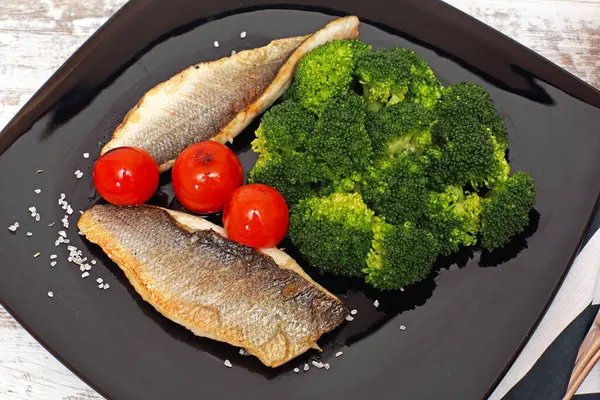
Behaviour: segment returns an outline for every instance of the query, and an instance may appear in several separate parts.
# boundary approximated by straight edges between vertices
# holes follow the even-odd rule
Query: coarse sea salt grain
[[[355,315],[359,312],[355,309],[354,309],[350,311],[351,315]]]
[[[85,271],[87,272],[83,272],[81,276],[83,278],[85,278],[89,276],[90,275],[89,272]]]
[[[231,362],[230,361],[226,359],[224,363],[225,366],[229,368],[233,367],[232,366]]]
[[[53,260],[57,258],[57,255],[56,254],[52,254],[51,256],[50,254],[50,259]]]
[[[378,308],[379,306],[379,301],[377,300],[375,300],[373,304],[374,306],[374,307]]]
[[[33,191],[37,194],[40,194],[41,193],[41,189],[36,189]]]
[[[214,41],[214,47],[217,48],[219,47],[219,42],[218,41]]]
[[[103,281],[103,279],[101,278],[97,278],[96,281],[98,283],[102,283]]]
[[[90,155],[88,154],[90,153],[85,152],[87,153],[83,153],[83,158],[88,159]]]
[[[350,315],[348,315],[347,317],[346,315],[346,320],[349,321],[353,321],[354,319],[355,318]]]
[[[38,212],[35,216],[36,223],[37,222],[39,222],[41,218],[40,214]]]
[[[28,237],[30,237],[34,234],[32,232],[28,232],[26,233]]]
[[[305,372],[309,370],[309,368],[310,368],[308,364],[304,364],[304,368],[303,369]]]
[[[37,211],[36,207],[34,206],[31,207],[30,206],[28,210],[30,211],[30,213],[35,214]]]
[[[343,352],[341,351],[340,351],[336,353],[335,356],[337,358],[341,356],[342,354],[343,356]]]
[[[54,295],[52,291],[50,291],[47,293],[48,297],[52,298]]]
[[[59,231],[58,230],[58,234],[64,238],[68,237],[67,236],[66,232],[63,230]]]
[[[323,365],[326,370],[329,370],[330,368],[330,364],[326,363]]]
[[[55,267],[57,265],[57,261],[51,261],[50,265],[51,267]]]
[[[105,283],[104,286],[104,290],[105,290],[109,289],[110,285],[107,283]]]
[[[232,50],[231,55],[232,56],[236,54],[237,54],[236,50]]]
[[[16,232],[16,231],[18,228],[18,226],[17,226],[13,224],[14,225],[9,226],[8,229],[8,230],[12,232]]]
[[[401,324],[400,329],[401,331],[405,331],[406,330],[406,326],[402,325]]]
[[[246,31],[242,31],[240,34],[240,38],[242,38],[242,39],[246,37],[247,36],[247,32]]]
[[[298,368],[294,368],[294,372],[297,373],[301,372],[300,371],[300,369]]]

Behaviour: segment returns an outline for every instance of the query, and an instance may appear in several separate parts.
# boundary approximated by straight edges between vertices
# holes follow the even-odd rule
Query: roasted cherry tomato
[[[256,248],[264,248],[273,247],[283,239],[288,229],[289,219],[288,207],[284,198],[277,190],[269,186],[261,184],[250,184],[236,189],[225,206],[223,213],[223,222],[229,238],[237,242]]]
[[[143,150],[132,147],[120,147],[108,151],[96,161],[93,171],[93,178],[95,186],[99,194],[110,203],[121,206],[137,205],[146,202],[156,191],[159,181],[159,168],[153,158]]]
[[[244,179],[242,166],[234,152],[224,145],[214,141],[206,141],[188,147],[176,159],[172,172],[172,182],[175,195],[182,205],[193,212],[203,214],[219,212],[233,191],[242,184]]]

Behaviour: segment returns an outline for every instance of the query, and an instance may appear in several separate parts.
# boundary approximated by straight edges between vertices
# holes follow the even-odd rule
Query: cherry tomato
[[[121,206],[125,206],[142,204],[152,197],[158,186],[159,180],[159,168],[153,158],[143,150],[132,147],[120,147],[108,151],[96,161],[93,171],[93,178],[95,186],[100,195],[110,203]]]
[[[287,231],[289,222],[289,214],[288,207],[284,198],[277,190],[269,186],[261,184],[249,184],[236,189],[225,206],[223,213],[223,220],[225,229],[229,238],[237,242],[256,248],[264,248],[273,247],[283,239]]]
[[[184,207],[196,213],[204,214],[217,212],[221,210],[233,191],[242,184],[244,179],[242,166],[234,152],[224,145],[214,141],[206,141],[188,147],[176,159],[172,172],[172,182],[175,195]]]

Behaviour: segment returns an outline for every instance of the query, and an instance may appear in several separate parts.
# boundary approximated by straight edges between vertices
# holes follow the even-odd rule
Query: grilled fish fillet
[[[311,279],[290,256],[277,249],[255,250],[225,238],[221,228],[199,217],[151,206],[119,207],[108,205],[96,205],[81,216],[78,226],[88,240],[99,245],[122,270],[137,292],[163,315],[198,335],[242,347],[270,367],[280,366],[311,348],[318,348],[317,341],[321,335],[334,329],[343,322],[348,313],[341,301]]]
[[[273,104],[290,86],[297,63],[304,55],[320,45],[333,40],[358,37],[359,18],[351,16],[333,21],[312,35],[275,40],[265,47],[240,52],[233,56],[192,66],[153,88],[143,96],[139,103],[130,110],[114,133],[112,139],[102,150],[102,154],[111,149],[124,146],[132,146],[140,148],[152,155],[162,171],[169,169],[177,156],[185,147],[204,140],[213,139],[223,143],[231,141],[261,113]]]

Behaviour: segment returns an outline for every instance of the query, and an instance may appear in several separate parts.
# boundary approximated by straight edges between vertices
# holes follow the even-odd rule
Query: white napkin
[[[600,231],[597,231],[576,258],[552,303],[535,331],[499,385],[489,398],[489,400],[499,400],[517,383],[523,378],[549,346],[570,323],[587,307],[594,301],[596,287],[600,288],[597,284],[600,270]],[[596,365],[596,367],[577,393],[600,392],[600,367]],[[599,377],[598,381],[593,377]]]

